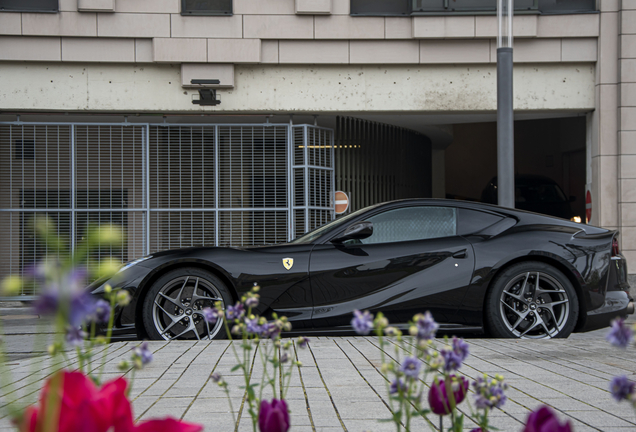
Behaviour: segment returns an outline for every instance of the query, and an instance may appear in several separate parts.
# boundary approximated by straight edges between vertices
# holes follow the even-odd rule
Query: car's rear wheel
[[[528,261],[512,265],[496,277],[486,298],[486,324],[492,336],[503,338],[530,338],[534,339],[551,338],[567,338],[574,329],[579,313],[579,304],[575,289],[564,274],[552,266],[541,262]]]
[[[221,302],[223,309],[231,302],[232,298],[226,287],[216,276],[209,272],[198,268],[187,267],[173,270],[160,277],[152,286],[146,295],[143,302],[143,323],[149,338],[156,340],[189,339],[194,340],[222,338],[226,336],[223,320],[219,319],[213,324],[205,322],[202,311],[207,307],[214,307],[215,302]]]

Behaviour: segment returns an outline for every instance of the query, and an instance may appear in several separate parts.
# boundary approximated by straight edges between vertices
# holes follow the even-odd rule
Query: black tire
[[[232,304],[232,297],[227,288],[219,278],[207,271],[192,267],[185,267],[169,271],[160,277],[152,286],[144,297],[142,315],[144,327],[150,339],[157,340],[188,339],[194,340],[201,339],[220,339],[226,337],[226,333],[222,318],[214,324],[207,324],[203,318],[201,310],[206,307],[213,307],[216,301],[221,301],[224,309],[227,305]]]
[[[579,315],[579,301],[575,290],[568,278],[554,267],[542,262],[528,261],[512,265],[499,274],[493,281],[486,297],[485,310],[485,319],[487,328],[492,336],[502,338],[567,338],[574,329]],[[536,290],[536,277],[539,278],[539,291]]]

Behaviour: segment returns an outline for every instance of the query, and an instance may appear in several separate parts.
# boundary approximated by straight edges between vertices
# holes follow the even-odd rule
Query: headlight
[[[152,258],[152,255],[148,255],[126,263],[126,264],[119,269],[118,273],[123,271],[139,263],[149,259]]]
[[[580,216],[573,216],[570,220],[575,222],[577,223],[581,223],[582,220]]]

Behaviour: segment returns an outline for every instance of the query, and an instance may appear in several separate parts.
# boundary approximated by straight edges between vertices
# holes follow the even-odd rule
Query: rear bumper
[[[618,317],[625,317],[630,314],[634,314],[634,306],[633,299],[630,293],[626,260],[621,254],[611,258],[607,288],[605,295],[605,301],[600,307],[587,312],[585,323],[581,328],[577,329],[578,332],[583,332],[595,330],[609,326],[612,320]]]

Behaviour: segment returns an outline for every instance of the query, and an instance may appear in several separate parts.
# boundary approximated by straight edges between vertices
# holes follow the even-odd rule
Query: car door
[[[341,244],[329,242],[315,246],[310,257],[310,283],[314,307],[312,322],[315,327],[333,327],[349,325],[353,310],[383,311],[392,323],[407,323],[415,313],[430,310],[438,322],[455,322],[457,309],[472,276],[474,265],[473,247],[462,237],[457,235],[457,208],[420,205],[387,209],[364,219],[373,223],[373,234],[365,239],[347,241]]]

